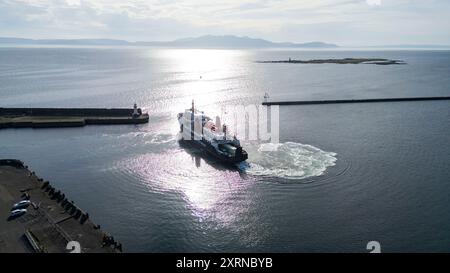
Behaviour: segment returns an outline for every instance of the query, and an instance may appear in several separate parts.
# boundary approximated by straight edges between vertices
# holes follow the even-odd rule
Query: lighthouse
[[[132,116],[134,118],[138,117],[139,116],[138,107],[137,109],[137,105],[135,102],[134,104]]]

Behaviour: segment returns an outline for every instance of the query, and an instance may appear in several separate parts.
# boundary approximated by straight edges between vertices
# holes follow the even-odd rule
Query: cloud
[[[302,0],[146,0],[48,0],[22,0],[18,1],[2,0],[0,4],[0,36],[9,36],[39,38],[115,38],[133,40],[165,40],[205,34],[232,34],[266,38],[278,41],[297,41],[320,40],[347,44],[366,43],[384,43],[388,42],[409,43],[417,41],[432,43],[450,43],[449,25],[450,0],[382,0],[379,5],[369,5],[368,0],[322,0],[318,1]],[[420,32],[421,36],[414,35],[414,31]]]
[[[381,5],[381,0],[366,0],[367,4],[370,5],[374,5],[378,6]]]

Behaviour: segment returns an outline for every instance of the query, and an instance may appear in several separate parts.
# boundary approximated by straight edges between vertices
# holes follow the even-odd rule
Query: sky
[[[164,41],[204,35],[234,35],[265,39],[277,42],[299,42],[320,41],[352,46],[408,44],[427,44],[450,45],[450,0],[257,0],[76,0],[0,0],[0,36],[44,39],[108,38],[135,41]]]

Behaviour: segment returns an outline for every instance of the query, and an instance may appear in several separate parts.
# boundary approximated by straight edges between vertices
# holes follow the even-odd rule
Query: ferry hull
[[[234,164],[242,162],[248,159],[248,154],[244,151],[239,155],[234,157],[230,157],[223,155],[217,153],[215,148],[208,143],[204,141],[200,140],[188,140],[183,139],[179,140],[185,144],[191,145],[199,148],[206,152],[209,155],[213,157],[221,162],[230,164]]]

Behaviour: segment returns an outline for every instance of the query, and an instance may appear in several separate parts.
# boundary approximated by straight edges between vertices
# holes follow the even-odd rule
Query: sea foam
[[[265,176],[278,177],[288,179],[303,179],[309,177],[322,175],[328,167],[335,165],[337,153],[327,152],[313,146],[299,143],[289,142],[275,144],[269,143],[259,145],[258,147],[248,147],[249,155],[248,164],[238,166],[248,174],[259,176]]]

